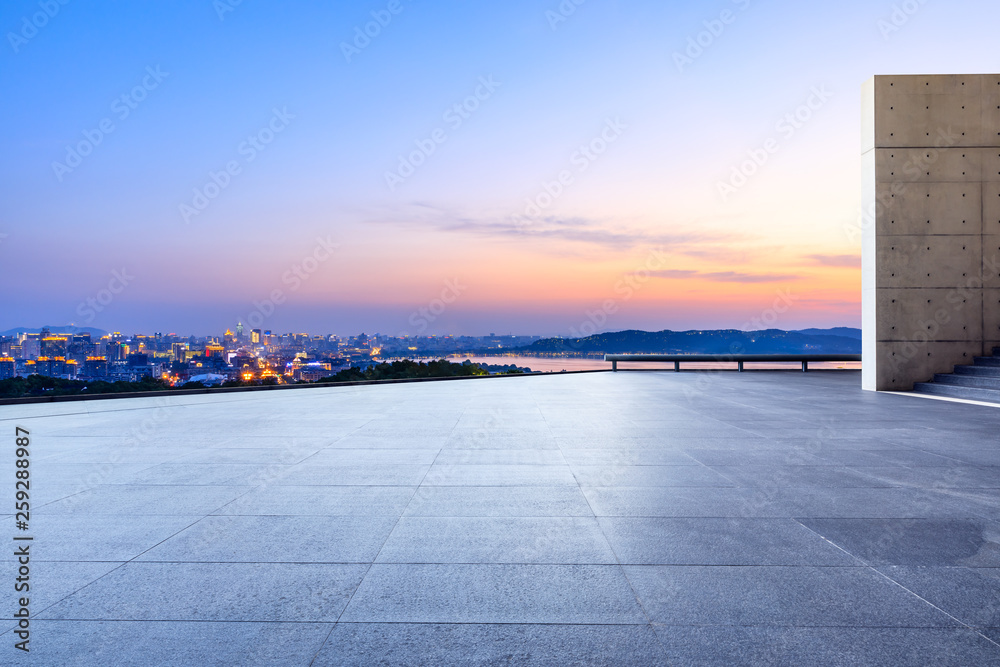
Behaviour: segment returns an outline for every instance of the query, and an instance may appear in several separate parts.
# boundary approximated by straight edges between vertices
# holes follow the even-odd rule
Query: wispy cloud
[[[748,241],[750,237],[735,237],[731,232],[716,230],[709,231],[693,229],[687,225],[672,232],[651,231],[647,228],[638,228],[607,220],[577,217],[567,218],[552,216],[532,218],[527,223],[515,221],[511,218],[467,215],[421,202],[416,202],[404,208],[386,212],[369,218],[368,223],[409,227],[417,226],[440,232],[472,235],[497,239],[550,241],[595,246],[604,250],[623,251],[641,247],[661,247],[666,253],[696,257],[713,257],[719,253],[732,253],[732,244]]]
[[[807,262],[814,265],[843,268],[861,268],[861,257],[858,255],[851,255],[843,254],[839,255],[821,254],[812,254],[804,257]]]
[[[752,283],[764,283],[792,281],[801,279],[801,276],[790,274],[756,274],[732,271],[716,272],[705,272],[694,270],[664,270],[652,272],[652,276],[669,279],[696,279],[717,282]]]

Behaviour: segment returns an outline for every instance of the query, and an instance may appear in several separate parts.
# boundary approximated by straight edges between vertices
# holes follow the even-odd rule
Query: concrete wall
[[[876,76],[863,86],[862,157],[863,189],[863,387],[870,390],[910,390],[914,382],[929,381],[934,373],[951,372],[954,365],[969,363],[1000,345],[1000,75],[937,75],[929,76]]]

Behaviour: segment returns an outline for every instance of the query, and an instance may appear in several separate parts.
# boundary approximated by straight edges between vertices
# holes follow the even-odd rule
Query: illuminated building
[[[108,376],[108,366],[107,359],[102,356],[92,356],[86,358],[83,368],[83,376],[93,378]]]
[[[105,343],[105,355],[108,361],[124,361],[126,352],[121,342],[114,340],[110,340]]]
[[[0,380],[15,378],[16,370],[15,360],[10,357],[0,357]]]
[[[40,344],[40,356],[51,357],[65,357],[67,350],[67,346],[68,338],[64,336],[48,336],[41,339]]]
[[[65,377],[71,370],[75,375],[75,362],[72,362],[72,367],[68,366],[66,359],[63,357],[52,357],[40,356],[35,361],[34,368],[34,372],[39,375],[54,377]]]

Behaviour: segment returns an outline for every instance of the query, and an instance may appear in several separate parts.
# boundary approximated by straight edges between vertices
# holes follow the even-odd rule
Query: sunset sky
[[[859,161],[860,87],[872,74],[997,72],[1000,68],[996,37],[1000,6],[985,0],[874,2],[587,0],[276,2],[255,1],[105,2],[9,0],[0,5],[0,110],[0,328],[71,324],[129,332],[217,334],[258,310],[272,331],[571,335],[592,325],[600,330],[750,327],[757,320],[785,329],[860,325]]]

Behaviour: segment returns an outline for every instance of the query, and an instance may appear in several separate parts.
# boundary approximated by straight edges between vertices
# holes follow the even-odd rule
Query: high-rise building
[[[16,373],[16,363],[14,359],[10,357],[0,357],[0,380],[14,378]]]
[[[67,353],[67,349],[68,337],[64,336],[53,336],[49,335],[41,339],[40,344],[40,356],[53,357],[61,356],[65,357]]]
[[[105,356],[109,362],[123,361],[125,358],[125,350],[123,344],[116,340],[110,340],[105,342],[104,346],[105,350]]]
[[[251,343],[256,345],[262,343],[262,333],[260,329],[253,329],[251,332]]]

